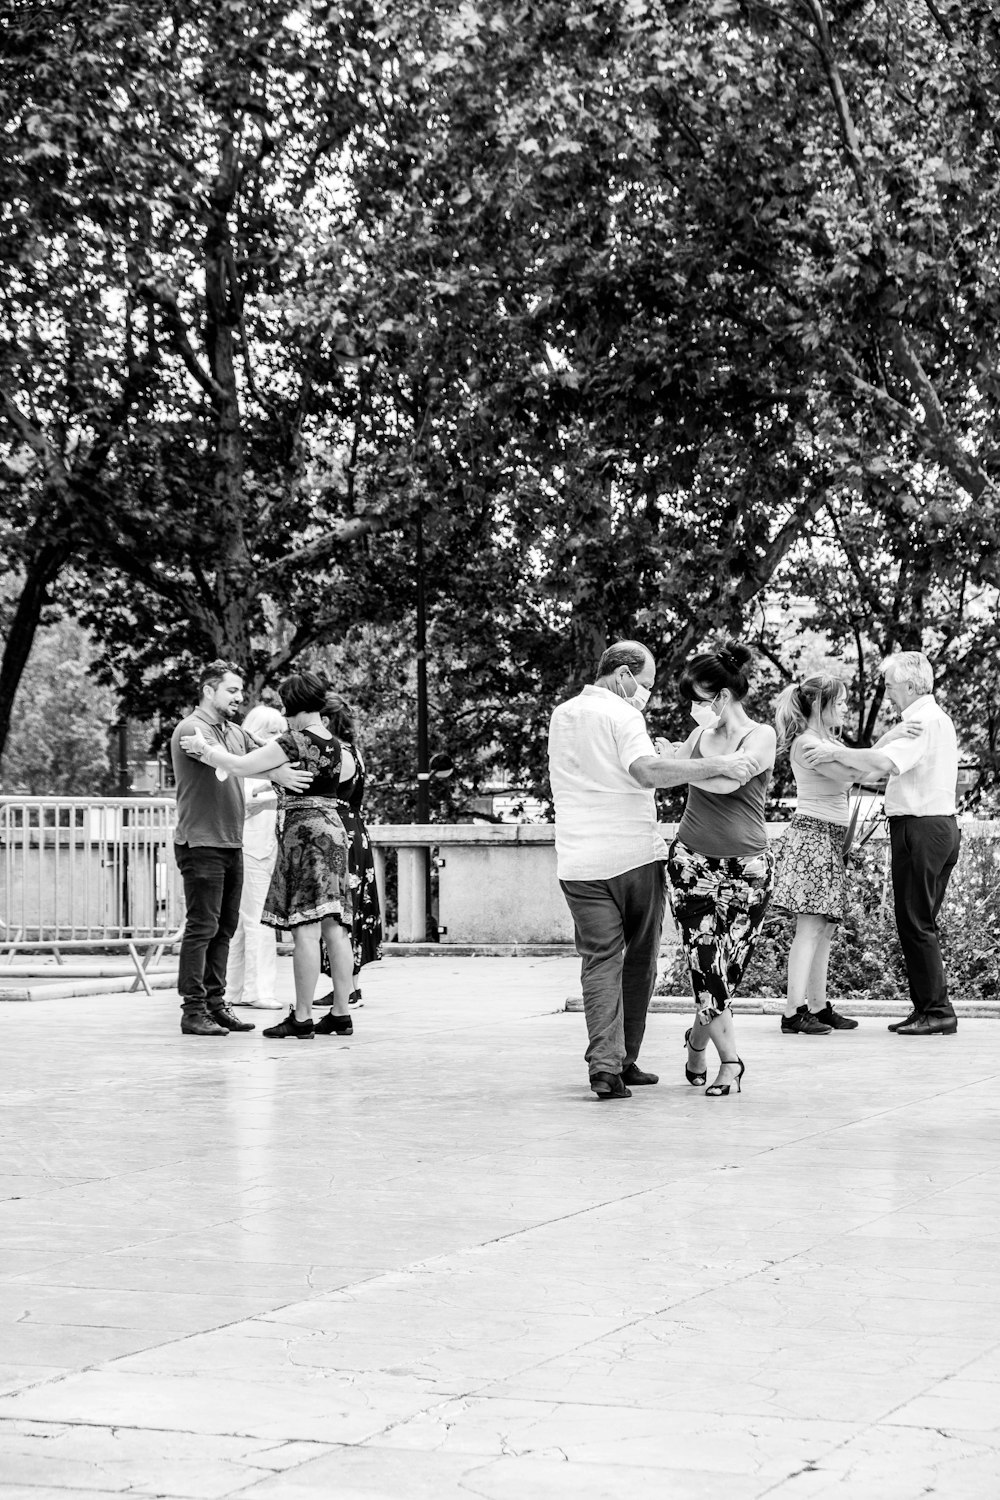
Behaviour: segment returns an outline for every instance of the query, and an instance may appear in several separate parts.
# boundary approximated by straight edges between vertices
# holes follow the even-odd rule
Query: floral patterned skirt
[[[668,896],[687,959],[693,995],[698,1009],[726,1010],[750,960],[770,900],[774,877],[774,856],[770,848],[750,857],[719,857],[702,855],[675,838],[670,846],[667,864]]]
[[[847,880],[843,852],[846,829],[844,825],[795,814],[781,842],[775,886],[772,898],[773,906],[793,914],[818,914],[835,921],[843,920],[846,907]]]
[[[279,819],[278,856],[261,919],[265,925],[285,929],[316,922],[332,915],[350,927],[352,916],[352,903],[348,865],[348,836],[334,800],[316,797],[301,797],[286,805]]]
[[[353,906],[352,932],[353,972],[356,977],[363,966],[382,959],[382,930],[380,905],[376,880],[374,855],[361,812],[340,801],[339,810],[349,836],[349,851],[348,864]],[[321,969],[324,974],[331,975],[329,956],[323,943],[322,948]]]

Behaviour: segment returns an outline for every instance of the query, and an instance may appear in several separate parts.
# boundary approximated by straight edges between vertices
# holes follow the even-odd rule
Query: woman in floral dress
[[[349,704],[340,694],[330,693],[327,698],[323,713],[324,723],[341,742],[344,752],[338,801],[338,807],[349,836],[349,869],[353,901],[352,944],[353,950],[353,987],[350,997],[350,1004],[363,1004],[358,978],[362,967],[382,958],[382,926],[373,852],[362,812],[365,784],[365,766],[357,741],[355,722]],[[349,1019],[346,1025],[330,1026],[343,1034],[349,1034],[352,1029]],[[317,1007],[333,1002],[332,993],[316,999]],[[327,1017],[317,1025],[323,1029],[332,1018]],[[329,973],[329,966],[324,954],[323,970]]]
[[[279,689],[289,730],[262,748],[239,756],[207,743],[200,734],[183,737],[184,750],[218,769],[242,776],[262,775],[284,763],[294,763],[314,773],[310,787],[302,794],[281,793],[278,858],[261,918],[266,925],[292,931],[295,1004],[283,1022],[262,1032],[266,1038],[313,1038],[312,1002],[320,970],[320,938],[330,954],[337,1009],[346,1014],[353,967],[351,936],[353,908],[348,861],[349,840],[338,806],[343,754],[341,744],[320,718],[330,684],[317,674],[306,672],[286,677]]]

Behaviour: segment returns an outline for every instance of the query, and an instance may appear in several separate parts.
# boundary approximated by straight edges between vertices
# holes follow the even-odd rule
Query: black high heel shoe
[[[736,1093],[741,1093],[741,1080],[745,1072],[745,1065],[740,1058],[734,1059],[720,1059],[720,1066],[732,1066],[739,1063],[739,1071],[734,1079],[730,1083],[724,1084],[716,1083],[706,1089],[706,1097],[719,1097],[728,1096],[734,1088]]]
[[[685,1075],[688,1083],[694,1086],[704,1086],[707,1080],[707,1072],[696,1073],[691,1071],[687,1065],[687,1061],[685,1061]],[[686,1047],[690,1047],[689,1039],[693,1028],[688,1028],[685,1034],[684,1041]],[[704,1048],[700,1049],[692,1048],[690,1050],[702,1055],[708,1049]]]

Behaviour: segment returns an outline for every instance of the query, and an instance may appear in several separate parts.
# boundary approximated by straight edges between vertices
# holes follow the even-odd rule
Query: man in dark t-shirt
[[[241,1021],[224,1002],[229,944],[238,922],[243,873],[244,792],[242,779],[218,772],[185,754],[180,747],[180,736],[200,732],[205,739],[239,755],[255,749],[257,743],[231,722],[243,700],[243,678],[237,666],[219,659],[205,666],[199,676],[200,701],[197,708],[177,725],[171,737],[171,756],[176,787],[177,823],[174,837],[176,862],[183,880],[186,908],[178,977],[182,1009],[181,1030],[185,1035],[216,1036],[254,1029],[253,1024]],[[287,766],[276,770],[273,778],[294,790],[303,790],[312,778]]]

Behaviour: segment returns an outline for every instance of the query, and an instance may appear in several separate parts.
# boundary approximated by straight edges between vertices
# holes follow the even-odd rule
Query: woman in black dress
[[[351,936],[353,909],[348,862],[349,839],[338,806],[343,754],[340,742],[326,727],[320,715],[330,688],[327,680],[310,672],[288,676],[278,688],[289,730],[261,748],[243,755],[230,754],[218,746],[208,744],[200,734],[183,737],[182,749],[220,770],[241,776],[260,776],[289,761],[313,772],[313,781],[303,794],[280,793],[278,858],[261,919],[266,925],[292,931],[296,1001],[285,1020],[263,1031],[265,1038],[313,1038],[312,1001],[319,974],[321,935],[330,956],[335,989],[341,992],[345,1009],[353,967]]]
[[[382,958],[382,926],[373,852],[362,812],[365,783],[365,765],[358,746],[356,729],[350,706],[340,694],[329,693],[323,711],[323,721],[342,744],[343,754],[338,801],[338,809],[349,836],[349,871],[353,901],[352,944],[353,968],[350,1004],[362,1004],[361,990],[356,981],[363,966]],[[353,1028],[350,1018],[343,1019],[332,1013],[317,1024],[317,1029],[350,1034]],[[335,1003],[332,991],[314,1002],[317,1006]],[[329,962],[324,952],[323,971],[329,973]]]

